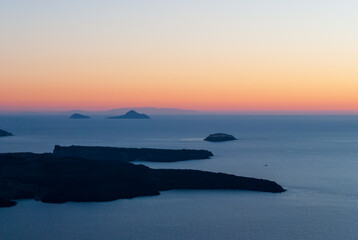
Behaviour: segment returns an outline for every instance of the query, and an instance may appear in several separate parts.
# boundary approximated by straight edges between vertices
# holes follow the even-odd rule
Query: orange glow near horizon
[[[121,69],[122,64],[111,64],[104,61],[99,63],[94,67],[95,63],[68,62],[64,60],[61,64],[57,62],[53,64],[45,63],[45,71],[40,63],[23,72],[7,70],[0,72],[2,79],[7,79],[6,85],[0,97],[0,110],[47,110],[54,109],[58,110],[81,109],[94,110],[136,106],[168,107],[203,110],[240,110],[319,111],[358,111],[358,75],[346,66],[337,65],[333,68],[324,68],[320,66],[302,66],[295,68],[296,63],[273,63],[269,66],[254,62],[246,62],[242,69],[240,63],[234,63],[230,66],[216,64],[215,60],[208,63],[184,62],[176,62],[170,65],[170,61],[164,64],[154,62],[130,64]],[[22,61],[16,60],[15,64],[19,66]],[[26,69],[26,65],[19,68]],[[62,65],[62,69],[56,68]]]
[[[358,35],[354,24],[356,16],[355,12],[345,13],[346,20],[338,24],[328,13],[341,10],[326,8],[310,12],[302,8],[307,18],[295,21],[302,13],[294,3],[287,4],[285,11],[275,13],[275,17],[248,4],[244,6],[232,4],[232,10],[217,6],[207,6],[203,9],[195,5],[196,11],[190,12],[186,6],[166,4],[166,9],[152,9],[158,16],[139,11],[134,5],[119,6],[111,8],[105,4],[81,10],[80,6],[72,12],[66,12],[67,18],[51,9],[53,15],[49,16],[41,12],[36,14],[36,6],[29,6],[35,13],[27,13],[30,20],[20,18],[16,6],[9,3],[8,10],[3,16],[11,25],[0,24],[0,30],[5,33],[0,42],[0,111],[89,110],[101,110],[125,107],[163,107],[214,111],[358,111]],[[99,6],[106,13],[95,19],[90,18]],[[251,10],[251,15],[236,13],[242,8]],[[191,21],[183,19],[182,15],[191,17]],[[161,17],[165,16],[168,22],[163,22]],[[54,2],[44,6],[50,8]],[[83,18],[76,18],[79,13]],[[210,13],[215,10],[216,16]]]

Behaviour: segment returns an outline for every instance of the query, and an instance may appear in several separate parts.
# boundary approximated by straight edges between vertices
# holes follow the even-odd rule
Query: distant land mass
[[[195,115],[202,114],[202,111],[182,109],[172,108],[168,108],[146,107],[134,107],[130,108],[124,107],[126,108],[121,108],[106,110],[83,110],[79,109],[69,110],[61,111],[63,110],[55,111],[51,110],[37,111],[0,111],[0,115],[69,115],[79,113],[77,114],[88,115],[119,115],[124,114],[131,110],[143,113],[149,115]]]
[[[56,111],[52,110],[26,111],[12,111],[6,110],[0,111],[0,115],[70,115],[75,113],[79,113],[85,115],[117,115],[124,114],[129,111],[132,110],[146,114],[151,115],[357,115],[358,111],[338,111],[340,110],[332,111],[299,111],[291,110],[287,111],[271,110],[206,110],[195,110],[172,108],[143,107],[130,107],[132,108],[124,107],[126,108],[121,108],[106,110],[83,110],[79,109],[75,110],[60,110]]]
[[[0,137],[11,136],[13,136],[13,134],[4,130],[1,130],[0,128]]]
[[[121,108],[105,111],[102,113],[109,114],[123,114],[131,110],[132,110],[146,114],[153,115],[180,115],[178,114],[184,115],[189,114],[187,115],[194,114],[200,114],[200,111],[192,110],[188,110],[172,108],[166,108],[146,107],[135,107],[133,108]]]
[[[89,116],[77,113],[75,113],[71,115],[70,118],[73,119],[89,119],[90,117]]]
[[[126,114],[118,116],[107,117],[107,119],[150,119],[150,117],[149,116],[145,114],[141,114],[133,110],[131,110],[126,113]]]

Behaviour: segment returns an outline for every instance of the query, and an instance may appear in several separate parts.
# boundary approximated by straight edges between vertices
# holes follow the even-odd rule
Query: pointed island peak
[[[88,119],[91,117],[82,114],[76,113],[73,114],[69,117],[72,119]]]
[[[126,113],[126,114],[118,116],[110,117],[107,118],[110,119],[150,119],[150,117],[149,116],[145,114],[141,114],[133,110],[131,110]]]
[[[131,110],[127,112],[126,115],[131,114],[137,114],[139,113],[134,110]]]

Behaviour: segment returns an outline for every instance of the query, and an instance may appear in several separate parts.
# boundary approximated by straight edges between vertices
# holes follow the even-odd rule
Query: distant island
[[[1,130],[0,128],[0,137],[11,136],[13,136],[13,134],[4,130]]]
[[[148,115],[144,114],[137,113],[136,111],[132,110],[131,110],[126,113],[126,114],[118,116],[110,117],[106,117],[109,119],[150,119],[150,117]]]
[[[232,135],[231,135],[223,133],[214,133],[216,134],[211,134],[203,140],[213,142],[220,142],[227,141],[238,140]]]
[[[0,155],[0,207],[7,207],[14,206],[17,199],[33,199],[48,203],[62,203],[70,201],[77,202],[93,202],[110,201],[119,199],[159,195],[161,191],[176,189],[220,189],[245,190],[278,193],[286,191],[281,186],[272,181],[260,179],[236,176],[235,175],[196,170],[162,169],[154,169],[141,165],[136,165],[118,160],[92,160],[70,157],[58,157],[50,153],[39,154],[29,153],[6,153]]]
[[[143,113],[149,115],[197,115],[202,113],[200,111],[184,109],[170,108],[166,108],[146,107],[134,107],[132,108],[121,108],[104,111],[100,114],[117,115],[124,114],[129,111],[132,110]]]
[[[105,110],[86,110],[76,109],[64,111],[21,111],[15,112],[11,111],[11,112],[2,111],[3,114],[12,115],[65,115],[69,115],[77,113],[90,116],[96,115],[103,116],[115,116],[122,115],[126,113],[131,110],[149,115],[149,116],[154,115],[199,115],[208,112],[203,112],[201,111],[184,109],[170,108],[145,107],[135,107],[127,108],[129,107],[120,108]]]
[[[70,118],[73,119],[89,119],[90,117],[89,116],[77,113],[75,113],[71,115]]]

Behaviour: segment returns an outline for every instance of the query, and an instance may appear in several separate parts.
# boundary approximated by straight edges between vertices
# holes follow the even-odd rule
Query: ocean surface
[[[137,239],[141,240],[194,239],[219,240],[244,239],[276,240],[285,239],[295,239],[354,240],[358,239],[358,116],[222,116],[153,116],[151,120],[108,120],[101,116],[96,116],[88,120],[72,120],[65,116],[0,116],[0,128],[12,132],[16,136],[0,138],[0,152],[49,152],[53,150],[54,145],[83,145],[100,146],[207,149],[215,154],[211,159],[171,163],[140,163],[155,168],[168,168],[199,169],[274,180],[289,191],[278,194],[243,191],[215,190],[178,190],[162,192],[160,196],[147,197],[98,203],[81,203],[47,204],[30,200],[21,200],[16,207],[0,209],[0,240],[66,240],[70,239],[87,240]],[[213,143],[202,141],[206,136],[217,131],[235,135],[240,140],[224,143]]]

